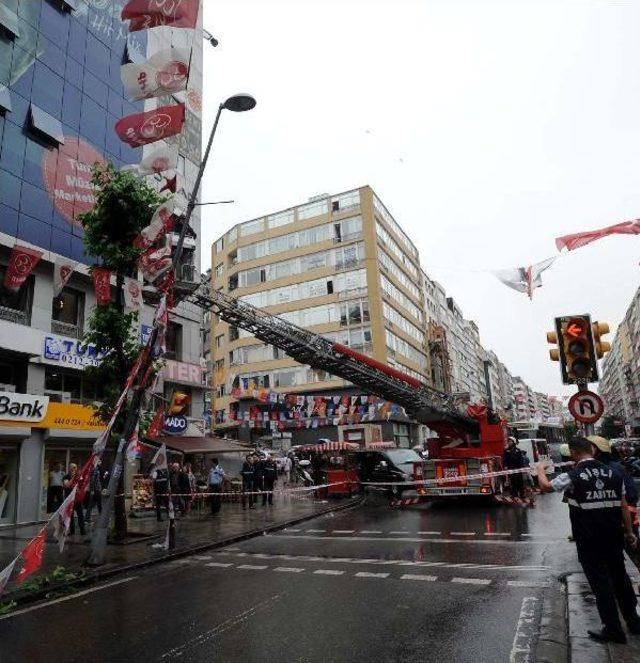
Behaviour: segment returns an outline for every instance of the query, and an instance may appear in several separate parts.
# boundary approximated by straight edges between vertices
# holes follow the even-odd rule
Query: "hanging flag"
[[[119,120],[115,126],[115,130],[121,140],[134,148],[154,142],[181,133],[185,118],[185,108],[183,104],[176,104],[160,107],[154,110],[127,116]]]
[[[54,263],[54,297],[58,297],[67,283],[77,264],[76,262],[72,261],[65,257],[61,256],[56,256]]]
[[[17,556],[12,562],[1,571],[0,572],[0,596],[1,596],[8,583],[18,558]]]
[[[151,440],[156,440],[162,431],[164,425],[165,409],[164,404],[158,408],[155,414],[147,431],[146,437]],[[165,464],[166,462],[166,452],[165,454]]]
[[[111,278],[111,272],[109,269],[101,267],[92,267],[91,274],[94,287],[94,291],[98,306],[104,306],[109,304],[111,300],[111,288],[110,284]]]
[[[3,285],[6,290],[13,292],[18,292],[41,259],[43,252],[23,246],[15,245],[12,250],[9,259],[4,278]]]
[[[525,292],[531,300],[533,295],[533,290],[542,286],[541,274],[553,264],[556,258],[553,257],[527,267],[523,267],[501,270],[497,270],[493,273],[500,281],[509,287],[520,292]]]
[[[95,467],[96,459],[95,454],[91,454],[87,461],[82,466],[76,476],[74,486],[76,489],[75,503],[81,504],[84,502],[87,491],[89,487],[91,475]]]
[[[165,184],[161,188],[159,192],[162,193],[168,191],[172,193],[176,193],[177,187],[177,173],[171,178],[165,178]]]
[[[177,169],[178,155],[178,151],[177,147],[163,146],[156,149],[143,159],[137,168],[140,174],[145,175],[160,174],[167,171]]]
[[[142,284],[137,279],[129,278],[125,278],[124,285],[124,293],[125,307],[133,311],[140,311],[142,307]]]
[[[151,283],[153,283],[164,274],[171,269],[172,265],[171,252],[172,254],[171,237],[167,234],[167,241],[165,245],[159,248],[152,248],[148,250],[140,256],[138,264],[142,272],[144,278]]]
[[[555,239],[555,243],[559,252],[564,248],[570,251],[584,246],[592,242],[603,238],[610,235],[619,234],[640,235],[640,218],[620,223],[603,228],[595,230],[566,235]]]
[[[75,486],[69,495],[65,499],[54,515],[53,519],[54,527],[54,534],[58,542],[59,550],[62,554],[73,516],[75,505],[77,490]]]
[[[129,463],[134,463],[140,456],[141,451],[141,447],[139,439],[139,422],[138,422],[132,435],[129,441],[126,451],[126,458]]]
[[[155,325],[162,328],[167,328],[169,319],[168,316],[167,300],[166,296],[162,296],[159,303],[155,313],[154,322]]]
[[[167,455],[166,445],[163,443],[154,456],[151,462],[152,465],[155,470],[168,470]]]
[[[142,63],[131,63],[121,66],[121,77],[126,95],[131,100],[141,100],[164,95],[170,95],[186,89],[189,75],[190,61],[190,50],[173,47],[159,51]]]
[[[185,28],[192,29],[196,27],[199,7],[199,0],[174,0],[169,2],[154,0],[130,0],[124,6],[121,13],[122,20],[130,20],[129,29],[132,32],[160,26],[170,26],[176,28]]]
[[[136,239],[134,243],[137,248],[148,248],[154,244],[162,235],[172,232],[174,225],[174,219],[173,215],[175,207],[175,198],[172,197],[157,208],[153,215],[149,225],[142,229],[139,236]]]
[[[21,583],[28,577],[38,570],[41,566],[42,562],[46,538],[47,525],[45,525],[23,550],[21,554],[23,561],[23,566],[16,579],[17,583]]]

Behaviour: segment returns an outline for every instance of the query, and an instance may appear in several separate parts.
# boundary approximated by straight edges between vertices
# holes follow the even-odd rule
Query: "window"
[[[360,196],[359,191],[352,191],[336,197],[332,199],[332,212],[341,212],[346,210],[355,208],[360,206]]]
[[[327,200],[323,200],[319,201],[315,201],[297,208],[297,212],[298,220],[303,220],[319,216],[328,212],[328,204]]]
[[[28,280],[24,283],[17,293],[10,292],[4,288],[0,287],[0,319],[6,320],[18,324],[30,325],[30,320],[33,292],[34,277],[30,276]],[[0,283],[4,281],[6,266],[0,266]]]
[[[222,251],[224,246],[224,238],[220,238],[214,243],[215,252],[218,253]]]
[[[246,236],[260,232],[264,229],[264,219],[257,219],[259,220],[250,221],[243,224],[239,227],[239,233],[241,237]]]
[[[18,15],[4,5],[0,5],[0,25],[9,36],[13,38],[18,38],[20,35]]]
[[[412,257],[417,258],[418,254],[417,250],[404,232],[393,218],[386,208],[378,198],[375,195],[373,198],[374,208],[379,215],[392,229],[399,238]]]
[[[84,293],[74,289],[65,287],[62,291],[59,296],[54,298],[52,304],[52,322],[60,324],[52,324],[52,331],[72,336],[76,336],[83,326],[84,302]]]
[[[390,249],[393,254],[397,257],[407,271],[416,279],[418,278],[418,271],[414,264],[390,235],[380,222],[376,220],[376,233],[378,237],[386,247]]]
[[[45,366],[45,394],[56,402],[68,402],[82,404],[93,403],[102,399],[103,393],[102,387],[81,371],[50,366]]]
[[[413,302],[382,274],[380,275],[381,281],[381,285],[383,292],[387,294],[392,300],[401,305],[419,321],[423,322],[423,312]]]
[[[65,144],[64,135],[61,122],[38,107],[34,104],[30,104],[30,116],[31,128],[43,135],[48,137],[59,144]]]
[[[215,270],[215,276],[218,277],[222,275],[224,271],[225,268],[224,263],[220,263],[216,265]]]
[[[226,390],[225,385],[226,384],[222,383],[216,386],[215,395],[216,398],[220,398],[225,396],[226,394]]]
[[[406,288],[413,296],[418,301],[420,294],[419,288],[415,285],[415,275],[413,280],[401,269],[397,265],[382,249],[379,249],[379,259],[381,266],[392,274],[402,286]]]
[[[232,244],[236,242],[238,237],[238,230],[236,226],[229,231],[227,235],[227,239],[229,244]]]
[[[408,424],[400,423],[394,423],[393,426],[394,441],[398,448],[410,448],[411,445],[410,442],[409,428]]]
[[[224,344],[224,334],[222,334],[217,336],[216,335],[215,340],[216,348],[221,348]]]
[[[165,356],[168,359],[180,361],[181,356],[182,334],[182,326],[174,322],[169,322],[166,331],[166,346],[167,350]]]
[[[270,229],[286,225],[294,221],[294,210],[288,210],[277,214],[271,215],[267,217],[267,224]]]

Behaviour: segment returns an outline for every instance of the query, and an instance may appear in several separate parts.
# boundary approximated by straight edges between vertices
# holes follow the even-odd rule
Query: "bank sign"
[[[46,416],[49,403],[49,397],[37,395],[22,394],[0,391],[0,422],[23,422],[33,424],[42,422]]]
[[[49,364],[66,366],[72,368],[83,369],[87,366],[98,366],[103,355],[97,351],[96,346],[91,344],[85,344],[80,340],[52,334],[45,335],[42,357],[43,362]]]

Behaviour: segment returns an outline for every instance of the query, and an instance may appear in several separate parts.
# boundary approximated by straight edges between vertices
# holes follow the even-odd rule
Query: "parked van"
[[[540,461],[546,461],[551,460],[549,445],[547,441],[543,438],[526,438],[518,440],[518,448],[526,453],[531,463],[536,463]]]
[[[420,465],[424,462],[420,455],[413,449],[404,449],[376,450],[365,450],[354,452],[359,480],[364,482],[399,483],[406,482],[406,486],[399,485],[395,486],[381,487],[394,496],[400,496],[404,491],[416,489],[413,480],[415,463]]]

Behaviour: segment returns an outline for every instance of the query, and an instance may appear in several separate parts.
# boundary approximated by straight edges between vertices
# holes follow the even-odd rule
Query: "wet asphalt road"
[[[315,519],[294,528],[220,550],[161,565],[90,588],[82,595],[0,619],[0,662],[150,661],[255,662],[345,662],[371,660],[378,662],[445,661],[487,663],[526,661],[535,648],[544,592],[560,592],[556,577],[577,567],[573,546],[567,541],[568,513],[556,495],[540,497],[536,510],[510,506],[487,507],[462,503],[394,510],[375,498],[354,510]]]

